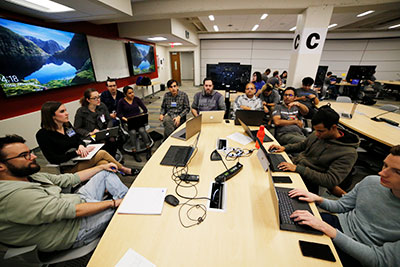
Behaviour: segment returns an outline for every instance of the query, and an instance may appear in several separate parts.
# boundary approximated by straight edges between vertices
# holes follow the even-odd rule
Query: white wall
[[[181,63],[181,79],[184,80],[193,80],[194,78],[194,74],[193,76],[194,70],[194,56],[193,52],[182,52],[180,53]]]
[[[346,73],[350,65],[377,65],[376,72],[377,79],[385,80],[400,79],[400,38],[395,38],[391,39],[348,40],[326,40],[323,51],[320,64],[329,66],[329,70],[336,74]],[[281,72],[288,69],[290,59],[292,39],[274,40],[256,40],[226,39],[224,40],[201,40],[201,80],[206,76],[206,64],[216,64],[219,62],[238,62],[252,65],[252,72],[257,71],[263,72],[267,68],[271,68],[272,71],[277,70]]]

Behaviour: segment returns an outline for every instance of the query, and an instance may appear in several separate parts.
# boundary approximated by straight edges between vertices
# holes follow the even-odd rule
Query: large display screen
[[[130,42],[126,44],[128,58],[128,62],[130,70],[131,75],[138,75],[146,73],[150,73],[155,71],[155,62],[154,47],[150,45],[141,44]]]
[[[0,85],[7,97],[14,96],[57,88],[90,83],[95,81],[95,77],[87,41],[86,36],[82,34],[68,32],[36,26],[0,18]]]
[[[251,68],[253,67],[250,65],[242,65],[239,63],[220,63],[218,64],[207,64],[207,77],[210,77],[213,81],[214,89],[220,90],[224,90],[228,88],[230,90],[234,90],[244,92],[245,86],[250,80]]]

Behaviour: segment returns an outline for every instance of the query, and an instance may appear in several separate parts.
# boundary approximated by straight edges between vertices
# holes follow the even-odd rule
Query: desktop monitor
[[[348,73],[347,71],[346,81],[351,82],[353,81],[351,80],[359,80],[359,81],[368,79],[375,73],[376,65],[351,65],[349,68]]]
[[[318,86],[322,86],[324,83],[325,78],[328,68],[328,66],[319,66],[316,74],[315,81],[315,85]]]

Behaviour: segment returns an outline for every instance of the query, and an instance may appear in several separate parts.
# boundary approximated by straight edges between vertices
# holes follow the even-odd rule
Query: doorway
[[[181,84],[181,68],[180,57],[180,53],[178,52],[170,52],[171,64],[171,71],[172,79],[176,80],[177,81],[180,86]]]

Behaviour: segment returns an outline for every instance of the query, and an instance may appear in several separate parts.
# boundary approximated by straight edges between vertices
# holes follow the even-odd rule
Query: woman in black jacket
[[[101,130],[113,127],[113,123],[107,108],[104,103],[100,103],[100,95],[94,88],[90,88],[84,91],[84,96],[80,99],[81,107],[77,111],[75,117],[74,126],[77,132],[82,138],[86,138]],[[117,149],[117,143],[115,137],[111,137],[104,140],[106,144],[101,148],[107,151],[110,155],[115,156]]]
[[[69,161],[75,157],[79,156],[83,157],[87,156],[91,149],[86,147],[69,121],[68,113],[64,105],[60,102],[53,101],[49,101],[44,103],[41,109],[41,128],[36,134],[37,141],[41,150],[48,161],[53,164],[61,164]],[[80,161],[72,166],[65,167],[64,171],[73,173],[82,170],[95,166],[111,162],[117,165],[119,170],[128,175],[135,175],[140,172],[136,169],[127,168],[119,163],[107,152],[103,150],[100,150],[89,160]]]

